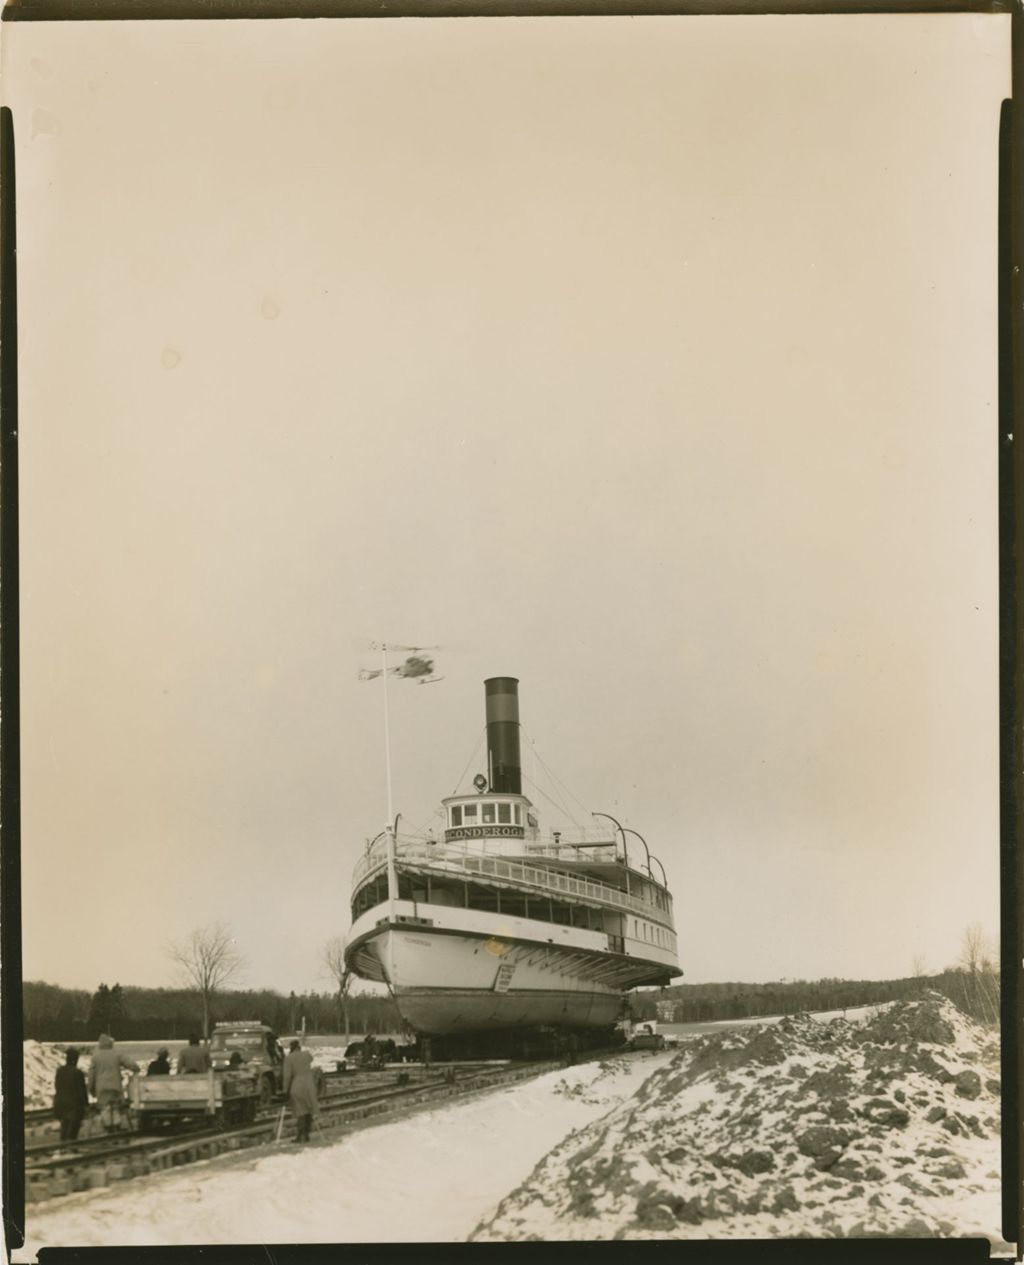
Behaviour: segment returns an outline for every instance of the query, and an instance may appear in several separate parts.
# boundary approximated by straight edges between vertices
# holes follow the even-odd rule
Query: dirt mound
[[[919,1001],[894,1005],[860,1024],[797,1015],[756,1031],[738,1030],[698,1038],[647,1080],[634,1097],[555,1149],[473,1234],[475,1240],[778,1236],[995,1235],[999,1220],[999,1117],[998,1042],[936,993]]]

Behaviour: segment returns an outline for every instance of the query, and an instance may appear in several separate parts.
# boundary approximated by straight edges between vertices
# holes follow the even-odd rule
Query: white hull
[[[382,928],[364,939],[357,951],[358,973],[387,981],[404,1020],[416,1031],[433,1035],[536,1025],[580,1028],[610,1026],[619,1018],[622,1006],[622,985],[614,977],[621,966],[614,957],[577,941],[596,938],[580,931],[558,943],[513,939],[505,935],[453,930]]]

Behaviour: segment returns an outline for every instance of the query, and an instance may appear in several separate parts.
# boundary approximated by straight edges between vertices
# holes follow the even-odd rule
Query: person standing
[[[314,1076],[312,1055],[306,1050],[302,1050],[298,1040],[292,1040],[283,1065],[283,1090],[289,1097],[289,1103],[297,1123],[296,1142],[309,1142],[313,1118],[319,1111],[316,1081]]]
[[[88,1094],[84,1072],[77,1067],[79,1055],[76,1048],[68,1048],[65,1055],[66,1063],[57,1069],[55,1076],[54,1115],[60,1123],[60,1141],[77,1139],[81,1125],[88,1107]]]
[[[209,1054],[206,1048],[200,1045],[198,1035],[192,1033],[188,1039],[188,1045],[179,1053],[177,1061],[177,1074],[190,1074],[205,1073],[211,1066]]]
[[[93,1052],[88,1081],[89,1091],[99,1104],[101,1122],[106,1132],[112,1132],[119,1128],[124,1100],[122,1069],[137,1073],[140,1067],[133,1060],[115,1050],[113,1038],[107,1034],[101,1034],[96,1048]]]

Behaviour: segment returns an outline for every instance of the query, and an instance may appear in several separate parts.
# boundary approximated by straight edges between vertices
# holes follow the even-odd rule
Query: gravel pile
[[[941,995],[929,994],[919,1001],[894,1005],[859,1024],[836,1018],[827,1024],[799,1014],[770,1027],[728,1031],[695,1039],[645,1082],[633,1097],[557,1147],[471,1236],[476,1241],[632,1238],[949,1236],[980,1235],[999,1241],[999,1036],[974,1024]]]

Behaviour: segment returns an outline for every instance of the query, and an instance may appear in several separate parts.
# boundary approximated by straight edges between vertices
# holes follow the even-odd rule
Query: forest
[[[833,1010],[912,999],[927,990],[940,991],[971,1017],[986,1024],[999,1022],[999,997],[998,976],[988,964],[983,968],[955,967],[934,975],[921,975],[882,981],[827,978],[815,981],[791,980],[757,984],[734,982],[672,986],[635,995],[630,1005],[636,1018],[659,1018],[664,1022],[684,1023]]]
[[[920,975],[887,981],[824,979],[814,981],[792,980],[756,984],[737,982],[678,985],[631,994],[629,1005],[633,1017],[683,1023],[839,1009],[913,998],[927,989],[940,991],[971,1016],[984,1023],[999,1022],[998,976],[988,962],[975,967],[959,966],[935,975]],[[200,1000],[194,991],[100,984],[94,993],[31,980],[23,985],[24,1038],[66,1042],[95,1040],[102,1031],[118,1039],[183,1039],[202,1028]],[[223,990],[212,999],[212,1020],[258,1019],[282,1033],[304,1030],[312,1034],[345,1032],[344,1012],[337,993],[283,993],[265,990]],[[390,996],[349,994],[345,999],[351,1034],[401,1031],[401,1020]]]
[[[100,984],[94,993],[32,980],[23,983],[23,1038],[58,1042],[93,1041],[104,1031],[118,1040],[185,1039],[191,1032],[202,1034],[202,1002],[194,990]],[[281,993],[270,989],[223,990],[212,999],[212,1021],[255,1019],[265,1023],[279,1033],[297,1032],[304,1025],[309,1033],[339,1033],[345,1031],[345,1021],[337,993]],[[390,996],[350,995],[345,998],[351,1033],[393,1032],[401,1029],[401,1022]]]

